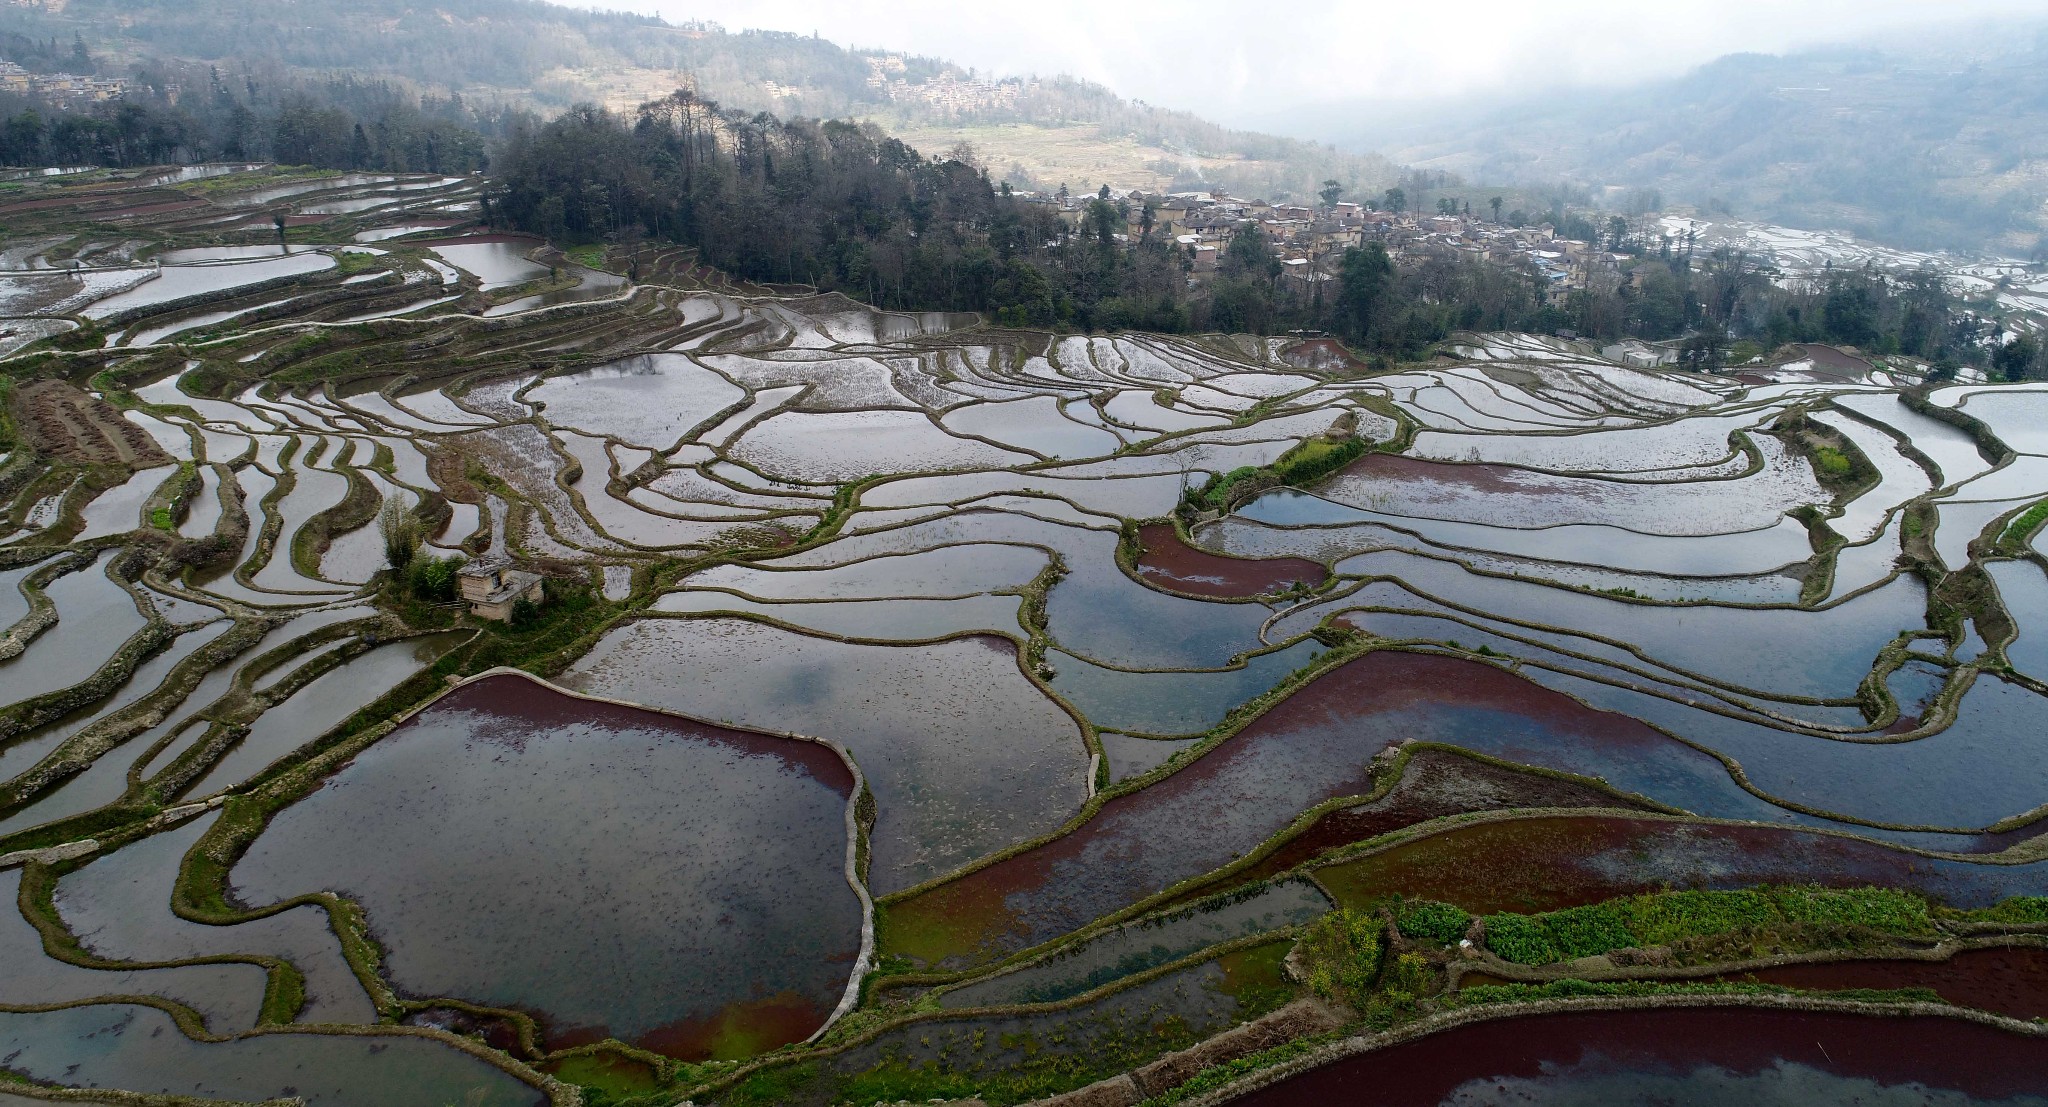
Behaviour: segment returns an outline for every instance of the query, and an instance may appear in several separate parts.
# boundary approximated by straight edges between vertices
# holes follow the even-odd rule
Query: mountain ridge
[[[761,31],[730,32],[710,23],[669,24],[653,16],[579,9],[535,0],[340,0],[313,4],[307,0],[68,0],[0,9],[0,31],[65,42],[78,35],[102,58],[137,69],[175,62],[196,73],[226,67],[251,80],[333,76],[398,82],[411,90],[525,108],[551,115],[582,101],[625,111],[686,85],[705,98],[751,112],[868,121],[906,137],[927,154],[946,153],[965,140],[991,175],[1022,187],[1216,187],[1278,197],[1309,195],[1332,177],[1359,195],[1393,182],[1394,166],[1376,155],[1341,153],[1329,145],[1227,128],[1190,114],[1125,100],[1102,86],[1064,76],[988,80],[945,60],[843,46],[811,36]]]

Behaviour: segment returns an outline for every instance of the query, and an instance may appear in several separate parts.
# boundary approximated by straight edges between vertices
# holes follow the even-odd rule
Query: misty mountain
[[[1922,48],[1838,48],[1775,56],[1747,54],[1725,57],[1682,76],[1631,88],[1554,93],[1504,105],[1468,105],[1400,118],[1351,111],[1331,135],[1343,146],[1380,149],[1399,162],[1452,172],[1474,182],[1539,185],[1568,181],[1591,188],[1656,188],[1667,203],[1690,203],[1709,213],[1809,227],[1838,228],[1902,246],[2032,254],[2048,229],[2048,35],[2008,27],[1937,39]]]
[[[653,17],[586,10],[527,0],[30,0],[0,7],[0,30],[39,43],[83,41],[103,68],[140,73],[152,87],[198,88],[222,76],[234,88],[278,82],[388,82],[411,93],[552,115],[578,102],[626,110],[685,86],[728,107],[792,117],[871,119],[890,131],[918,132],[932,147],[941,128],[967,128],[994,176],[1003,177],[1015,162],[1000,127],[1053,128],[1027,135],[1034,142],[1085,146],[1082,164],[1120,158],[1132,175],[1269,194],[1307,195],[1332,176],[1359,192],[1392,181],[1392,166],[1375,155],[1342,154],[1327,145],[1222,127],[1194,115],[1127,101],[1099,85],[1061,76],[993,81],[942,60],[849,49],[815,37],[776,32],[728,32],[713,24],[671,25]]]

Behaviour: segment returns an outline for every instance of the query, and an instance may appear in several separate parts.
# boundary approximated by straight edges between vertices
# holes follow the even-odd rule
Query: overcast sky
[[[1069,73],[1102,83],[1129,98],[1194,111],[1225,123],[1267,123],[1286,106],[1360,98],[1401,100],[1503,95],[1573,84],[1618,83],[1681,70],[1735,51],[1771,52],[1866,37],[1927,24],[2012,15],[2048,15],[2042,0],[1463,0],[1457,3],[1314,0],[1274,4],[1194,0],[1125,4],[1072,0],[983,3],[939,0],[582,0],[583,5],[657,13],[671,20],[714,19],[730,30],[757,28],[819,34],[840,44],[935,56],[1006,75]]]

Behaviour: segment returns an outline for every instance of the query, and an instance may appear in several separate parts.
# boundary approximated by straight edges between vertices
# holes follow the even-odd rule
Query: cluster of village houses
[[[1629,256],[1604,250],[1599,244],[1557,237],[1550,223],[1513,227],[1471,214],[1437,214],[1375,210],[1351,201],[1316,207],[1236,198],[1220,192],[1147,193],[1138,190],[1110,193],[1126,213],[1126,237],[1133,242],[1145,235],[1167,238],[1190,251],[1194,261],[1191,277],[1198,281],[1215,272],[1231,238],[1245,225],[1258,225],[1282,257],[1287,277],[1307,283],[1332,279],[1343,250],[1378,240],[1396,257],[1447,252],[1499,263],[1525,261],[1544,278],[1557,298],[1586,285],[1596,273],[1618,271]],[[1026,201],[1053,205],[1064,220],[1078,228],[1094,195],[1020,194]]]
[[[32,98],[60,110],[87,106],[121,99],[125,95],[126,82],[123,78],[61,74],[34,74],[13,62],[0,61],[0,91]]]

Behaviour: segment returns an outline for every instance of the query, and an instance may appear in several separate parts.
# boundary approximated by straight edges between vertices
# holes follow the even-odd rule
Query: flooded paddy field
[[[232,895],[255,908],[318,890],[339,889],[364,906],[393,986],[411,997],[447,996],[534,1012],[555,1044],[617,1038],[688,1059],[741,1055],[806,1037],[836,1006],[859,948],[859,903],[845,879],[845,811],[853,789],[852,775],[831,749],[570,697],[516,676],[497,676],[463,687],[417,715],[273,821],[228,874]],[[577,873],[576,879],[535,882],[525,873]],[[562,823],[551,827],[542,814],[552,806]],[[375,833],[360,826],[375,811]]]
[[[1374,1102],[1394,1107],[1430,1107],[1442,1103],[1653,1102],[1699,1104],[1738,1101],[1999,1104],[2044,1103],[2037,1074],[2048,1057],[2048,1044],[2034,1037],[1941,1017],[1901,1018],[1738,1010],[1657,1012],[1573,1013],[1483,1022],[1335,1062],[1244,1096],[1239,1102],[1264,1107],[1294,1107],[1339,1101],[1369,1089]]]
[[[648,1103],[1022,1102],[1128,1073],[1142,1099],[1218,1062],[1315,1032],[1371,1035],[1430,1017],[1457,934],[1377,951],[1370,980],[1327,971],[1333,930],[1422,899],[1473,913],[1605,908],[1635,895],[1782,888],[1924,897],[1911,942],[1852,918],[1805,962],[1696,976],[1861,1000],[1897,1018],[1801,1013],[1657,1011],[1567,1054],[1569,1013],[1472,1024],[1387,1050],[1449,1050],[1421,1099],[1663,1095],[1675,1073],[1760,1096],[1912,1082],[1991,1101],[2044,1091],[1992,1079],[2035,1040],[1901,1006],[1934,996],[1993,1017],[2041,1015],[2030,930],[2048,921],[2048,761],[2037,738],[2048,689],[2048,457],[2040,389],[1927,383],[1849,351],[1789,348],[1743,375],[1628,368],[1567,339],[1460,333],[1426,362],[1374,370],[1326,340],[1044,334],[742,285],[652,245],[563,250],[481,226],[475,180],[434,176],[318,176],[231,165],[160,180],[96,171],[32,180],[5,247],[12,395],[0,475],[0,876],[12,907],[0,1011],[0,1071],[44,1084],[323,1103],[550,1103],[629,1082]],[[1980,1074],[1902,1068],[1834,1042],[1906,1027],[1992,1058]],[[533,573],[532,591],[492,613],[462,599],[460,567]],[[1835,1060],[1795,1053],[1768,1020],[1804,1018]],[[1255,1094],[1313,1094],[1371,1053]]]

